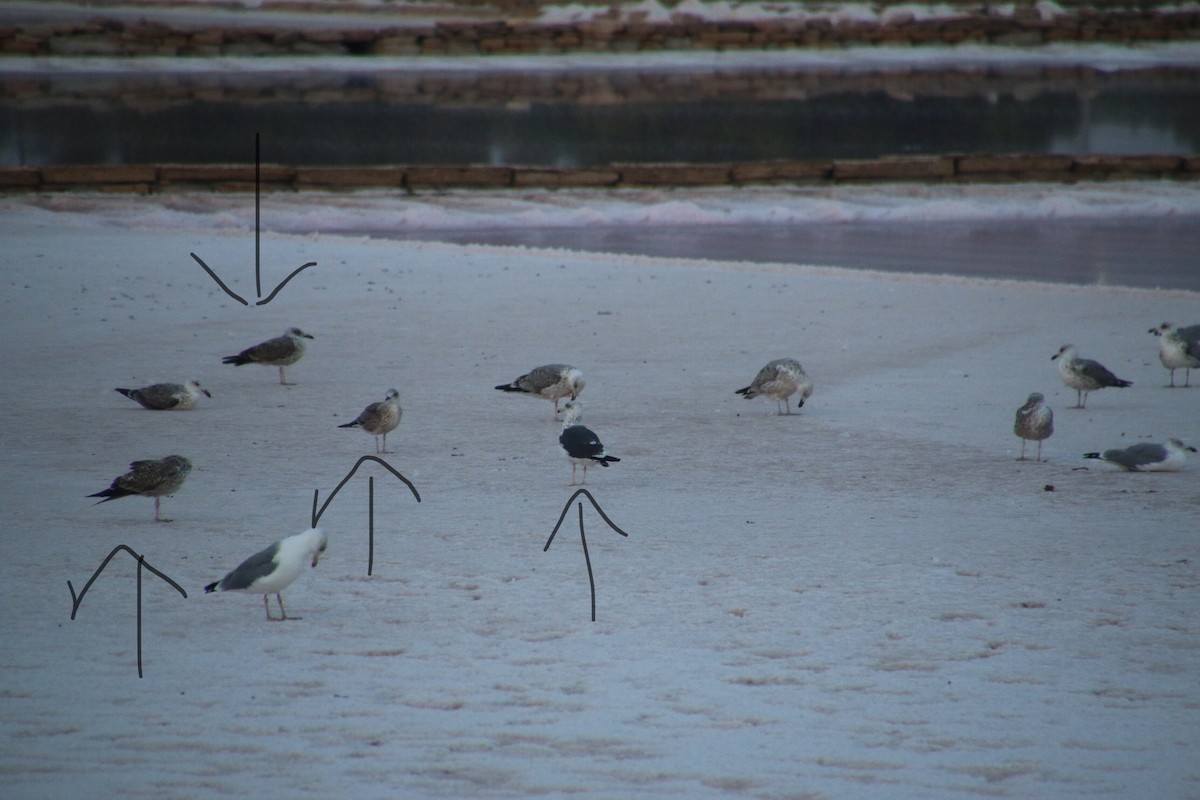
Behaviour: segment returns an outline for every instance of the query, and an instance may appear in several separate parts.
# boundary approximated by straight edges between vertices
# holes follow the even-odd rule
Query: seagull
[[[1040,462],[1041,441],[1053,435],[1053,413],[1051,409],[1044,405],[1044,395],[1035,392],[1030,394],[1025,404],[1016,411],[1014,426],[1014,433],[1021,438],[1021,453],[1018,460],[1025,460],[1024,453],[1025,445],[1027,440],[1037,440],[1037,455],[1035,460]]]
[[[509,384],[497,385],[495,389],[507,392],[517,392],[539,397],[552,401],[555,405],[555,414],[560,413],[559,400],[568,396],[572,402],[577,399],[585,385],[582,370],[567,364],[555,363],[537,367],[520,376]]]
[[[1170,386],[1174,388],[1174,371],[1179,368],[1185,368],[1185,387],[1190,386],[1190,368],[1200,368],[1200,324],[1180,328],[1165,322],[1156,328],[1151,328],[1148,332],[1160,337],[1159,346],[1159,358],[1164,367],[1170,370]]]
[[[377,453],[387,453],[386,446],[386,437],[388,433],[398,427],[403,412],[399,404],[399,393],[397,389],[393,388],[387,391],[383,401],[369,404],[353,421],[337,426],[341,428],[361,427],[364,431],[374,435]],[[380,436],[382,436],[382,450],[380,446]]]
[[[115,391],[135,401],[145,408],[153,410],[188,410],[194,408],[200,394],[211,398],[212,394],[195,379],[190,379],[183,384],[169,383],[159,383],[136,389],[116,388]]]
[[[1095,452],[1083,454],[1085,459],[1099,459],[1116,465],[1127,471],[1176,471],[1182,469],[1186,462],[1188,452],[1198,452],[1195,447],[1184,445],[1180,439],[1170,438],[1165,444],[1141,443],[1122,449],[1110,449],[1101,453]]]
[[[271,621],[282,621],[301,617],[287,617],[280,593],[302,574],[305,564],[311,562],[311,567],[316,568],[320,556],[328,548],[328,537],[320,529],[311,528],[301,533],[287,537],[248,558],[218,581],[209,584],[204,587],[205,594],[220,591],[249,591],[263,593],[267,619]],[[276,619],[270,614],[269,594],[275,594],[282,616]]]
[[[1085,408],[1087,394],[1100,388],[1111,387],[1121,388],[1131,386],[1132,382],[1118,378],[1108,369],[1096,361],[1078,357],[1076,346],[1068,344],[1061,347],[1051,360],[1059,360],[1058,368],[1063,381],[1067,387],[1077,389],[1077,405],[1072,408]]]
[[[750,399],[763,395],[775,399],[777,403],[777,410],[781,414],[786,413],[779,408],[781,400],[787,414],[792,414],[786,399],[798,391],[801,395],[796,407],[801,408],[813,390],[813,385],[798,361],[790,358],[781,358],[770,361],[757,374],[751,384],[734,392]]]
[[[607,467],[610,462],[620,462],[620,458],[607,455],[604,447],[594,432],[581,423],[582,407],[581,402],[572,400],[564,406],[565,415],[559,441],[572,464],[572,486],[576,485],[576,466],[583,466],[583,479],[581,484],[586,484],[586,473],[589,466],[596,464]]]
[[[153,497],[155,501],[155,522],[170,522],[171,520],[160,517],[160,497],[172,494],[181,487],[192,468],[192,464],[187,458],[177,455],[171,455],[159,460],[141,460],[132,462],[129,466],[129,471],[113,480],[109,488],[87,497],[103,497],[97,504],[123,497],[134,495]]]
[[[250,363],[256,363],[279,366],[280,385],[290,385],[285,378],[285,367],[295,363],[304,355],[305,349],[302,339],[313,339],[313,337],[296,327],[291,327],[281,336],[263,342],[246,349],[234,356],[223,357],[222,363],[238,366]]]

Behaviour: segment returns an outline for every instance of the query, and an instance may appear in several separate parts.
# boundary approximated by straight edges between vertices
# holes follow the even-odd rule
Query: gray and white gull
[[[735,391],[746,399],[752,399],[761,395],[776,400],[778,414],[791,414],[790,406],[787,401],[793,394],[800,393],[796,408],[802,408],[813,391],[813,384],[798,361],[791,358],[780,358],[768,362],[756,375],[751,384]]]
[[[1195,447],[1185,445],[1182,441],[1176,438],[1170,438],[1164,444],[1148,443],[1140,443],[1127,448],[1110,449],[1103,452],[1084,453],[1084,458],[1101,460],[1115,465],[1126,471],[1177,471],[1183,468],[1187,460],[1187,453],[1197,451]]]
[[[358,427],[375,437],[376,453],[388,453],[386,446],[386,438],[388,433],[399,426],[403,412],[399,404],[399,393],[397,389],[393,388],[386,391],[385,400],[369,404],[353,421],[337,426],[341,428],[349,428]],[[380,442],[382,436],[382,448]]]
[[[285,376],[285,367],[297,362],[305,353],[304,339],[315,338],[296,327],[290,327],[282,336],[273,338],[250,347],[233,356],[223,357],[222,363],[237,366],[254,363],[279,367],[280,385],[294,385],[287,382]]]
[[[1155,328],[1151,328],[1148,332],[1159,337],[1159,357],[1162,365],[1170,371],[1170,387],[1175,387],[1174,374],[1176,369],[1185,368],[1185,387],[1190,386],[1190,369],[1200,368],[1200,325],[1177,327],[1167,321]]]
[[[145,408],[152,410],[189,410],[195,407],[201,394],[211,399],[212,394],[195,379],[189,379],[184,384],[172,383],[158,383],[135,389],[116,388],[115,391],[138,403]]]
[[[328,548],[328,536],[318,528],[311,528],[301,533],[286,537],[248,558],[218,581],[209,584],[204,587],[205,593],[224,591],[243,591],[262,593],[267,620],[278,621],[301,618],[287,616],[280,593],[301,575],[308,564],[315,569],[321,556]],[[269,604],[269,594],[275,594],[282,615],[277,618],[272,616]]]
[[[1072,408],[1085,408],[1088,393],[1102,388],[1111,387],[1123,388],[1133,385],[1130,381],[1120,379],[1107,368],[1098,362],[1093,360],[1079,357],[1076,346],[1068,344],[1063,346],[1050,359],[1058,361],[1058,370],[1065,385],[1077,391],[1077,405]]]
[[[1021,452],[1018,460],[1025,460],[1024,454],[1026,441],[1037,441],[1037,454],[1034,461],[1041,461],[1040,456],[1042,441],[1050,437],[1054,433],[1053,420],[1053,411],[1044,404],[1044,395],[1036,392],[1029,395],[1025,404],[1016,410],[1014,425],[1014,433],[1021,438]]]

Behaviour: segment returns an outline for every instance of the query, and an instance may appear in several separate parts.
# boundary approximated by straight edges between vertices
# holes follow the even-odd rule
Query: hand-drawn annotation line
[[[299,273],[310,266],[315,266],[317,262],[307,262],[295,270],[277,286],[266,298],[262,298],[261,263],[261,172],[260,135],[256,131],[255,138],[255,264],[256,292],[259,299],[255,304],[260,306],[271,302],[282,289]],[[248,301],[231,290],[203,260],[193,252],[189,254],[228,295],[244,305],[249,305]]]
[[[578,489],[568,500],[551,534],[544,547],[543,552],[548,550],[555,536],[563,522],[572,502],[581,494],[585,495],[595,509],[611,528],[624,537],[629,535],[621,529],[606,515],[590,492],[585,489]],[[596,599],[594,578],[584,530],[583,517],[583,505],[580,501],[578,508],[579,531],[587,569],[591,594],[591,621],[596,621]]]
[[[359,459],[351,470],[336,487],[318,511],[318,490],[314,490],[311,523],[311,527],[316,527],[320,518],[336,495],[353,476],[362,464],[368,460],[377,462],[390,471],[395,477],[408,486],[418,502],[421,502],[421,498],[413,483],[396,470],[384,460],[372,455],[364,455]],[[373,566],[374,512],[374,483],[372,475],[368,482],[369,544],[368,565],[368,576],[372,574]]]
[[[146,562],[143,555],[135,553],[132,549],[125,545],[117,545],[100,565],[77,595],[70,580],[66,581],[72,596],[72,605],[71,620],[74,620],[85,595],[95,581],[118,552],[123,551],[127,552],[137,560],[138,566],[136,581],[137,585],[137,661],[139,678],[143,677],[142,656],[142,571],[143,567],[149,570],[172,586],[186,599],[187,593],[181,586],[169,577]]]

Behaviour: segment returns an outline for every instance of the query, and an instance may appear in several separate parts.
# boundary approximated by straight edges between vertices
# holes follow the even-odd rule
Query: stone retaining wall
[[[605,188],[628,187],[733,186],[760,184],[820,184],[917,181],[924,183],[1045,181],[1066,182],[1119,179],[1200,179],[1200,156],[1122,155],[974,155],[891,157],[863,160],[773,161],[713,164],[621,164],[573,169],[481,165],[342,167],[296,167],[261,165],[258,182],[263,191],[345,190],[390,188],[410,192],[462,188]],[[255,167],[244,165],[131,165],[127,166],[56,166],[0,169],[0,192],[56,192],[77,190],[147,194],[186,190],[254,191]]]
[[[0,54],[91,56],[451,55],[761,49],[883,44],[902,45],[974,43],[1031,45],[1067,41],[1135,42],[1200,39],[1200,9],[1188,4],[1151,7],[1065,6],[1044,15],[1030,2],[1010,4],[955,6],[954,16],[922,19],[901,10],[866,21],[814,15],[756,20],[712,20],[676,13],[666,23],[614,9],[577,23],[549,23],[531,19],[489,19],[402,23],[344,23],[340,26],[285,26],[268,21],[270,15],[220,27],[192,27],[151,17],[130,21],[104,16],[102,9],[76,23],[0,24]]]

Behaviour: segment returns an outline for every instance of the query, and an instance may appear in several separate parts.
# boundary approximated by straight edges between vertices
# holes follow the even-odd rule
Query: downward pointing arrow
[[[317,262],[308,262],[302,265],[276,286],[274,290],[266,297],[262,299],[261,264],[261,214],[260,207],[261,193],[260,189],[261,181],[260,135],[256,132],[255,139],[255,257],[256,291],[259,298],[255,305],[264,305],[272,301],[276,296],[295,276],[308,267],[315,266]],[[225,293],[243,305],[249,305],[248,301],[230,289],[206,263],[196,253],[190,253],[191,257],[200,265]]]

